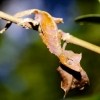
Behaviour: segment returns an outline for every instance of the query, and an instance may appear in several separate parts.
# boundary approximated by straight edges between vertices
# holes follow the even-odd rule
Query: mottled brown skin
[[[19,25],[21,24],[21,26],[23,26],[24,28],[27,28],[27,29],[32,28],[36,30],[36,23],[35,23],[36,21],[30,18],[25,18],[25,19],[23,19],[23,20],[21,19],[22,21],[20,23],[15,23]],[[33,12],[34,12],[39,9],[29,9],[29,10],[21,11],[21,12],[19,12],[14,15],[14,17],[21,18],[25,16],[27,16],[33,14]],[[11,21],[7,21],[7,22],[4,28],[0,30],[0,33],[4,33],[11,25],[13,23]],[[63,19],[61,18],[52,17],[55,22],[55,23],[63,23]],[[33,27],[28,23],[31,22],[33,24]],[[23,24],[25,24],[23,25]],[[27,20],[26,20],[27,19]],[[28,25],[27,24],[28,24]],[[26,25],[26,26],[25,26]]]
[[[58,57],[60,61],[64,66],[69,68],[79,73],[78,76],[80,73],[80,79],[78,80],[72,73],[66,72],[67,71],[61,68],[63,67],[59,66],[57,70],[58,70],[62,78],[61,87],[65,92],[64,98],[66,96],[67,92],[71,89],[79,87],[81,89],[85,88],[84,87],[89,81],[87,74],[85,72],[81,67],[80,62],[82,55],[80,54],[75,54],[74,52],[66,50],[61,47],[61,37],[63,33],[62,32],[58,30],[56,23],[56,22],[52,16],[48,13],[47,12],[36,9],[35,9],[33,13],[35,14],[35,20],[39,25],[39,29],[40,35],[43,41],[46,45],[50,52],[54,54]],[[60,20],[56,21],[59,22],[59,21]]]
[[[68,60],[71,58],[67,58],[69,57],[65,56],[65,52],[61,46],[61,38],[62,34],[60,30],[60,33],[55,22],[52,16],[48,13],[47,12],[36,9],[35,9],[33,13],[35,14],[35,21],[36,21],[38,22],[40,27],[39,28],[40,35],[43,41],[46,45],[50,52],[56,55],[59,59],[61,63],[65,65],[65,66],[70,68],[78,72],[80,72],[81,69],[80,68],[74,69],[73,64],[72,66],[69,62],[68,64]],[[78,64],[77,66],[79,66]]]
[[[40,35],[43,41],[46,45],[50,51],[52,53],[56,55],[57,56],[59,56],[62,52],[61,43],[61,39],[59,37],[58,29],[56,24],[52,16],[48,13],[44,11],[36,10],[34,12],[35,16],[35,20],[40,23],[40,28],[39,29]]]

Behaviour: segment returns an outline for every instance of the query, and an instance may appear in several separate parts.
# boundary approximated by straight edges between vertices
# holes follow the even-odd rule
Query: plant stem
[[[95,52],[100,54],[100,47],[90,43],[78,38],[71,35],[70,34],[70,39],[68,39],[68,42],[81,46]]]
[[[1,11],[0,12],[0,18],[4,19],[5,20],[10,21],[14,23],[20,23],[20,22],[22,19],[15,17],[12,16]]]

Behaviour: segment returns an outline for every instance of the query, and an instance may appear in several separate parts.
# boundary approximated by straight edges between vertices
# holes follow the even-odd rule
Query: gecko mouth
[[[80,81],[82,77],[81,76],[80,72],[78,72],[67,67],[61,63],[60,62],[60,67],[65,71],[72,75],[73,77]]]

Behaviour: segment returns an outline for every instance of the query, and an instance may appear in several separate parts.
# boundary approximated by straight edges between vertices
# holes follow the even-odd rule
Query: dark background
[[[58,67],[59,63],[58,58],[53,55],[49,52],[45,45],[42,42],[38,34],[36,31],[23,29],[23,28],[13,24],[4,34],[0,34],[0,100],[61,100],[63,96],[64,93],[60,87],[60,82],[61,80],[59,75],[56,69]],[[59,25],[58,27],[66,32],[68,32],[77,37],[82,39],[100,46],[100,26],[99,24],[95,24],[87,23],[80,25],[74,22],[74,19],[78,16],[86,14],[99,14],[100,12],[100,4],[99,0],[1,0],[0,3],[0,10],[10,14],[15,14],[16,12],[28,9],[33,9],[35,8],[47,11],[53,16],[58,17],[62,17],[64,20],[64,24]],[[81,47],[75,45],[69,44],[68,43],[67,49],[69,49],[77,53],[82,53],[83,57],[82,58],[81,64],[87,73],[90,79],[90,86],[88,87],[83,91],[76,90],[70,91],[66,97],[66,100],[100,100],[100,55]],[[3,28],[5,21],[0,20],[0,28]]]

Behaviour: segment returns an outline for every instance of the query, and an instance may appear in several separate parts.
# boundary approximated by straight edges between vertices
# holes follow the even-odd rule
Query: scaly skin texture
[[[22,11],[15,14],[14,17],[20,18],[33,14],[33,12],[37,10],[38,9],[30,9],[28,10]],[[35,28],[36,23],[37,24],[39,24],[35,22],[35,20],[30,19],[32,18],[26,18],[24,19],[19,23],[17,23],[18,25],[23,24],[22,26],[25,28],[30,29],[28,28],[32,28],[29,24],[30,23],[27,23],[28,25],[26,25],[26,28],[24,25],[25,25],[25,21],[26,22],[31,22]],[[3,33],[11,26],[12,22],[8,21],[7,22],[5,26],[1,31],[0,29],[0,33]],[[61,18],[52,17],[56,24],[57,23],[63,23],[63,19]]]
[[[61,39],[60,39],[57,26],[52,16],[48,13],[44,11],[36,10],[34,12],[35,16],[35,20],[40,23],[40,30],[39,28],[40,35],[43,41],[46,45],[50,52],[56,55],[57,56],[59,56],[62,52],[61,43]]]
[[[89,83],[89,81],[88,77],[86,73],[82,68],[80,64],[80,63],[82,56],[81,54],[78,54],[68,50],[65,50],[65,42],[61,48],[61,39],[66,40],[65,37],[65,32],[61,31],[61,30],[59,31],[57,27],[57,23],[61,23],[63,22],[62,18],[55,18],[53,17],[48,13],[47,12],[36,9],[31,9],[33,10],[28,10],[20,12],[15,15],[15,17],[21,17],[35,13],[35,20],[29,18],[21,19],[21,22],[19,22],[15,23],[24,27],[24,28],[28,28],[28,29],[32,28],[38,31],[39,31],[40,34],[39,34],[42,39],[44,43],[47,47],[51,53],[55,54],[59,59],[60,61],[60,65],[57,69],[60,74],[62,78],[61,85],[61,87],[64,91],[65,92],[64,97],[64,99],[66,95],[69,90],[72,89],[77,88],[84,89],[85,85]],[[1,29],[1,33],[8,29],[10,26],[12,22],[7,22],[9,23],[5,25],[7,26],[2,30]],[[67,38],[70,38],[68,34],[67,33]]]
[[[39,28],[40,35],[44,43],[48,48],[50,52],[56,55],[59,59],[61,63],[62,64],[58,67],[57,71],[58,70],[62,78],[61,87],[65,92],[64,97],[64,99],[66,95],[69,90],[72,89],[77,88],[77,87],[81,89],[81,90],[84,89],[85,85],[89,83],[89,80],[87,75],[83,69],[81,67],[80,62],[82,55],[80,54],[75,54],[74,52],[66,50],[62,47],[66,47],[65,46],[61,47],[61,39],[63,34],[64,34],[63,32],[58,30],[57,26],[54,20],[50,14],[46,12],[38,10],[36,10],[33,12],[35,15],[35,20],[39,23],[40,29]],[[70,70],[66,69],[69,68]]]
[[[44,45],[45,43],[50,52],[56,55],[59,59],[61,63],[65,65],[65,66],[70,68],[76,71],[79,72],[81,71],[80,67],[79,67],[76,69],[74,69],[74,64],[72,63],[68,63],[70,62],[68,61],[72,59],[66,56],[65,55],[65,51],[61,46],[61,37],[63,33],[60,31],[60,33],[55,22],[52,16],[48,13],[47,12],[36,9],[32,12],[35,14],[35,22],[36,20],[38,24],[39,23],[40,28],[39,29],[40,35],[44,43]],[[75,63],[75,65],[76,67],[80,65],[79,64],[80,62],[76,65]],[[73,62],[73,60],[71,61]]]

